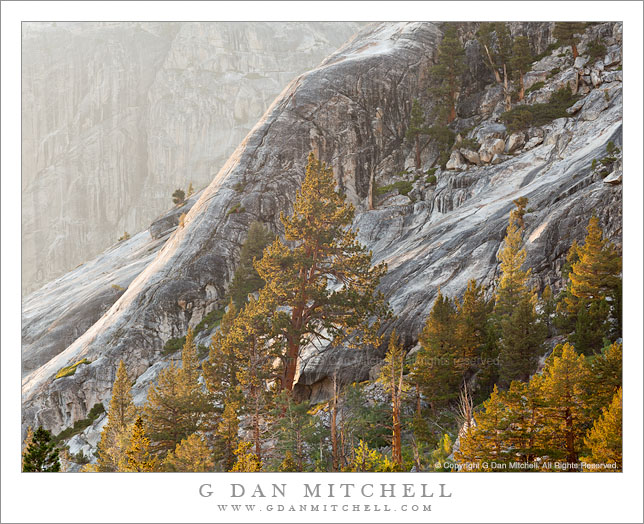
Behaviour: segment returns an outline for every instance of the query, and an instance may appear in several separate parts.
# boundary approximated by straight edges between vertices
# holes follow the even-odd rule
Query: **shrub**
[[[455,147],[473,150],[477,152],[480,148],[480,144],[476,139],[472,138],[465,138],[455,145]]]
[[[117,284],[113,284],[111,285],[112,289],[114,289],[118,292],[126,291],[125,290],[125,288]]]
[[[546,82],[541,81],[538,81],[525,91],[526,95],[530,93],[534,92],[544,87],[545,83]]]
[[[83,364],[88,364],[92,363],[87,359],[85,358],[73,364],[62,368],[58,372],[53,380],[65,377],[74,375],[76,371],[77,367]]]
[[[437,169],[438,168],[434,167],[427,170],[426,173],[428,176],[435,175]]]
[[[179,227],[182,228],[185,226],[185,222],[186,214],[185,212],[181,214],[179,218]]]
[[[399,194],[403,195],[407,195],[411,190],[413,186],[412,182],[406,181],[399,181],[389,185],[377,188],[376,192],[378,195],[382,195],[394,190],[397,190]]]
[[[132,237],[130,235],[126,230],[123,235],[120,237],[119,237],[117,241],[119,242],[128,240]]]
[[[436,175],[432,174],[428,176],[427,175],[426,182],[432,185],[438,184],[437,183],[437,179]]]
[[[543,52],[535,56],[533,60],[533,63],[537,62],[549,55],[556,49],[562,45],[557,42],[553,42],[555,43],[549,45]]]
[[[501,119],[506,125],[509,131],[513,132],[533,126],[542,126],[558,118],[567,117],[566,109],[575,103],[579,97],[572,95],[571,91],[568,87],[564,87],[552,94],[548,102],[539,104],[518,106],[509,111],[505,112],[501,115]]]
[[[599,40],[595,40],[588,43],[586,50],[586,54],[588,54],[591,62],[595,62],[596,60],[605,56],[606,52],[606,47]]]
[[[181,349],[185,343],[185,336],[177,338],[172,338],[168,339],[164,345],[162,352],[162,355],[166,356],[171,354]]]
[[[182,204],[185,200],[185,192],[181,189],[176,189],[172,195],[172,200],[175,205]]]
[[[245,212],[245,208],[239,203],[235,203],[228,211],[226,216],[229,216],[235,213],[241,213]]]
[[[621,150],[616,146],[615,145],[613,141],[609,141],[606,146],[606,152],[610,155],[618,154]]]
[[[73,426],[68,427],[53,437],[53,441],[56,443],[66,440],[81,432],[95,422],[105,411],[105,409],[102,403],[96,403],[89,412],[86,418],[76,421]]]
[[[593,159],[591,165],[591,169],[594,170],[597,168],[598,163],[597,159]]]

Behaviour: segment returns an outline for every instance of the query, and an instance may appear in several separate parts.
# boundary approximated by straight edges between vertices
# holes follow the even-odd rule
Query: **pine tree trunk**
[[[511,108],[511,98],[509,90],[507,70],[505,63],[503,66],[504,78],[504,86],[505,106],[505,110],[510,112]]]
[[[261,436],[259,418],[260,409],[258,400],[257,393],[255,393],[255,410],[253,420],[254,432],[255,448],[255,452],[257,456],[258,460],[261,460]]]
[[[523,75],[519,70],[519,85],[520,87],[518,95],[519,101],[523,101],[525,96],[525,91],[524,84]]]
[[[488,48],[487,46],[484,46],[486,52],[488,57],[489,63],[489,65],[493,72],[495,76],[495,79],[498,84],[501,84],[501,78],[498,71],[496,67],[495,67]]]
[[[284,379],[282,383],[282,390],[288,391],[292,391],[294,382],[297,365],[297,360],[299,352],[299,344],[289,339],[288,344],[288,349],[286,357],[286,366],[284,374]]]
[[[579,56],[577,48],[575,43],[573,42],[571,45],[573,57],[573,61],[575,59]]]
[[[420,142],[419,135],[416,135],[415,140],[415,157],[416,169],[419,170],[421,166],[420,146]]]
[[[569,464],[573,464],[577,463],[577,455],[575,451],[575,442],[573,424],[573,419],[572,414],[569,407],[568,409],[567,407],[565,416],[566,426],[566,459]],[[571,469],[570,471],[575,471]]]
[[[332,467],[333,471],[338,471],[338,460],[337,437],[337,379],[334,374],[333,382],[334,390],[332,402],[331,419],[331,430],[332,452]]]

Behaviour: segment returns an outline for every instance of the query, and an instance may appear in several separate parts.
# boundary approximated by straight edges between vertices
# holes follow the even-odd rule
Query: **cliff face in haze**
[[[574,61],[557,49],[535,63],[525,79],[526,87],[544,82],[527,96],[527,103],[543,102],[560,86],[571,86],[581,97],[564,118],[514,134],[498,121],[504,107],[503,95],[480,62],[480,53],[472,36],[463,35],[467,57],[466,88],[461,95],[454,129],[465,138],[476,138],[481,145],[476,157],[456,147],[445,170],[436,170],[438,184],[432,184],[424,174],[435,163],[436,153],[430,146],[423,151],[421,172],[413,168],[414,154],[405,137],[414,97],[429,104],[426,77],[443,33],[430,22],[372,25],[317,67],[295,79],[276,100],[208,186],[189,203],[184,227],[176,229],[177,209],[149,228],[26,298],[23,311],[23,337],[30,337],[22,350],[30,368],[23,380],[23,425],[42,424],[56,433],[84,416],[97,401],[107,405],[118,362],[122,358],[137,381],[134,398],[141,404],[148,384],[170,359],[161,353],[166,340],[182,335],[222,302],[250,222],[257,219],[281,234],[280,211],[290,213],[311,149],[333,168],[338,185],[358,208],[354,224],[361,240],[373,252],[374,262],[387,262],[389,271],[380,286],[398,318],[385,328],[396,327],[408,349],[415,343],[439,287],[450,297],[461,294],[472,277],[491,287],[498,272],[496,257],[515,198],[528,197],[525,242],[534,285],[559,287],[566,254],[573,240],[582,238],[590,215],[596,212],[609,239],[621,244],[621,161],[618,157],[610,173],[600,174],[593,166],[593,160],[605,157],[608,141],[621,145],[622,92],[621,71],[621,25],[613,22],[589,27],[580,44],[581,60]],[[328,395],[329,379],[335,372],[342,384],[366,379],[382,355],[380,347],[370,351],[334,349],[303,355],[299,368],[297,395],[315,400]],[[87,308],[87,329],[52,345],[45,356],[37,348],[53,341],[46,332],[50,325],[69,326],[62,313],[79,304],[100,304],[98,309]],[[552,24],[510,24],[514,34],[527,34],[538,53],[551,43]],[[608,48],[605,59],[592,65],[584,63],[584,45],[599,37]],[[94,447],[102,418],[73,441],[72,451]],[[383,191],[370,203],[374,190],[402,180],[408,182],[409,192]],[[59,368],[86,359],[73,376],[53,380]],[[105,299],[107,286],[113,282],[126,289]],[[109,281],[91,278],[92,271],[111,276]],[[84,313],[77,308],[73,317],[78,324]],[[199,342],[207,343],[210,333],[202,332]],[[236,205],[244,211],[229,213]]]
[[[289,81],[317,64],[354,34],[361,24],[345,23],[63,23],[52,24],[26,24],[23,31],[22,118],[23,293],[28,293],[104,250],[125,232],[140,231],[169,206],[171,193],[179,186],[185,190],[191,181],[195,189],[208,185],[223,163]]]

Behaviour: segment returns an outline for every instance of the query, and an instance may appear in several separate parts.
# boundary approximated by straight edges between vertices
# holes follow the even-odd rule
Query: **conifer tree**
[[[345,203],[343,197],[336,192],[332,170],[310,153],[305,179],[296,196],[293,215],[288,218],[281,216],[286,240],[292,248],[277,238],[264,252],[263,258],[255,263],[258,274],[267,284],[260,292],[259,300],[282,306],[272,314],[272,328],[276,345],[284,348],[280,356],[284,368],[280,380],[282,390],[292,391],[300,349],[313,338],[369,343],[377,342],[378,323],[369,326],[370,318],[383,316],[387,313],[382,295],[375,290],[387,268],[383,263],[371,268],[371,255],[357,240],[357,234],[349,229],[355,213],[353,206]],[[340,287],[331,288],[330,283]]]
[[[589,450],[589,454],[581,459],[583,462],[593,464],[615,464],[616,469],[609,469],[608,471],[622,471],[622,390],[620,387],[615,394],[610,405],[604,409],[603,413],[600,418],[594,421],[593,426],[588,433],[585,439],[585,444]],[[584,468],[590,471],[605,471],[605,469]]]
[[[419,338],[421,348],[412,367],[411,374],[412,380],[419,385],[421,392],[428,398],[434,414],[438,408],[444,407],[458,396],[460,384],[460,377],[456,364],[456,350],[454,332],[454,326],[456,315],[455,309],[451,299],[442,295],[440,289],[424,328]]]
[[[571,46],[573,57],[575,60],[578,56],[577,45],[579,41],[577,35],[583,33],[586,24],[582,22],[557,22],[554,29],[553,36],[561,45]]]
[[[152,449],[163,457],[168,452],[175,449],[176,445],[193,433],[208,428],[208,418],[212,411],[212,406],[198,379],[198,361],[192,331],[189,330],[182,352],[182,367],[178,368],[174,363],[160,372],[156,383],[149,387],[147,401],[143,411],[149,436],[152,441]]]
[[[618,250],[603,237],[598,218],[593,215],[589,221],[586,237],[583,246],[574,248],[578,260],[572,263],[571,271],[568,276],[570,281],[568,291],[564,297],[566,312],[577,328],[573,339],[580,352],[597,352],[602,346],[602,339],[610,333],[610,320],[612,316],[617,326],[616,335],[622,334],[619,328],[621,321],[615,308],[611,308],[610,303],[615,303],[620,299],[621,289],[621,258]]]
[[[177,205],[182,204],[185,200],[185,192],[181,189],[177,189],[173,192],[172,196],[172,200],[175,205]]]
[[[232,468],[235,461],[235,451],[239,445],[239,440],[238,436],[239,428],[240,395],[231,395],[226,404],[216,429],[215,450],[215,457],[221,461],[224,471],[228,471]]]
[[[192,182],[190,182],[188,188],[186,196],[186,198],[189,198],[194,194],[194,190]]]
[[[207,445],[203,437],[194,433],[187,438],[183,440],[176,446],[175,450],[167,455],[163,463],[164,467],[166,471],[185,472],[201,472],[212,471],[214,464],[211,451]]]
[[[22,472],[58,472],[61,468],[59,457],[59,452],[52,438],[51,432],[40,426],[33,434],[31,442],[26,448],[22,456]]]
[[[437,64],[430,69],[432,85],[430,91],[437,103],[436,116],[437,124],[444,126],[456,119],[456,105],[461,87],[461,77],[465,70],[465,51],[458,37],[457,25],[453,23],[447,23],[444,31],[442,40],[438,48]]]
[[[101,438],[97,446],[98,460],[98,470],[104,472],[117,471],[119,466],[123,461],[124,454],[129,440],[129,426],[134,422],[136,411],[131,392],[131,383],[124,362],[120,360],[112,390],[112,396],[108,412],[108,423],[102,428]]]
[[[284,458],[279,467],[277,471],[284,472],[295,472],[302,471],[298,466],[295,460],[291,451],[286,451]]]
[[[495,386],[491,396],[484,402],[482,411],[474,414],[475,424],[469,425],[460,437],[460,447],[454,454],[455,460],[459,463],[480,464],[485,471],[491,469],[490,463],[502,464],[511,461],[511,452],[504,441],[503,433],[508,429],[509,420],[505,405],[504,394]],[[488,468],[483,467],[487,462]]]
[[[262,458],[262,432],[261,427],[271,403],[271,392],[268,388],[269,381],[274,378],[272,366],[275,357],[271,343],[271,334],[269,322],[271,307],[267,300],[256,300],[251,298],[235,321],[228,337],[232,339],[239,368],[237,375],[240,388],[244,395],[246,411],[250,417],[253,430],[253,441],[255,445],[255,454],[260,461]]]
[[[315,432],[315,426],[313,418],[308,412],[309,408],[308,402],[295,403],[285,391],[277,399],[274,414],[273,432],[277,437],[276,450],[286,459],[287,452],[291,455],[297,471],[304,471],[307,465],[307,446]]]
[[[577,463],[583,447],[583,438],[589,423],[586,412],[583,387],[585,382],[586,369],[584,355],[578,355],[570,344],[566,343],[563,347],[555,349],[555,353],[548,361],[540,381],[540,393],[546,415],[544,419],[544,424],[541,434],[544,439],[545,454],[554,459],[563,459],[570,464]]]
[[[526,256],[525,250],[521,247],[523,230],[519,225],[521,218],[521,207],[511,213],[503,247],[498,256],[501,273],[497,286],[495,310],[500,332],[500,379],[502,384],[507,386],[515,379],[526,381],[531,373],[535,371],[538,357],[541,352],[546,333],[544,325],[539,322],[536,310],[536,295],[527,288],[527,281],[531,271],[522,269]]]
[[[239,264],[235,272],[231,285],[229,293],[237,309],[239,309],[247,302],[249,294],[255,292],[264,286],[265,282],[261,279],[253,265],[256,259],[261,259],[264,250],[274,239],[275,235],[260,222],[254,221],[250,225],[246,239],[243,244],[240,253]]]
[[[150,439],[146,437],[143,421],[141,417],[137,417],[136,421],[134,422],[130,439],[125,455],[127,459],[119,466],[119,471],[132,472],[151,472],[158,470],[158,461],[152,452],[150,443]]]
[[[461,302],[458,305],[455,333],[456,345],[456,365],[461,375],[468,378],[474,370],[476,360],[480,357],[487,338],[487,324],[490,306],[484,297],[485,289],[478,285],[475,280],[470,280]]]
[[[587,411],[587,419],[596,420],[601,414],[603,409],[607,407],[622,384],[622,344],[616,342],[602,350],[602,354],[586,359],[587,373],[583,374],[585,379],[582,388],[584,396],[584,404]]]
[[[236,457],[236,462],[230,470],[232,472],[257,472],[262,470],[262,463],[255,454],[251,451],[252,443],[243,441],[241,441],[234,453]]]
[[[415,152],[415,164],[417,171],[421,166],[421,157],[420,136],[428,133],[428,129],[426,125],[423,110],[418,99],[414,99],[412,105],[410,123],[405,135],[407,139],[414,142]]]
[[[518,98],[520,102],[524,99],[525,91],[523,77],[530,68],[533,58],[528,39],[526,36],[520,36],[515,39],[512,48],[512,54],[510,62],[514,75],[518,80],[519,84],[519,89]]]
[[[392,460],[397,466],[402,466],[402,434],[401,415],[402,397],[409,387],[403,380],[404,361],[405,353],[402,346],[399,341],[394,328],[391,334],[387,353],[379,376],[377,380],[382,383],[386,392],[391,396],[392,416]]]

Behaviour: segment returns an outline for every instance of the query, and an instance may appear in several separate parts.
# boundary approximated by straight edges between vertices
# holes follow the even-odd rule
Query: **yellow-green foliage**
[[[73,364],[74,365],[64,367],[59,370],[55,377],[57,379],[73,375],[76,371],[77,367],[83,364],[90,364],[91,362],[85,358],[83,359]]]

